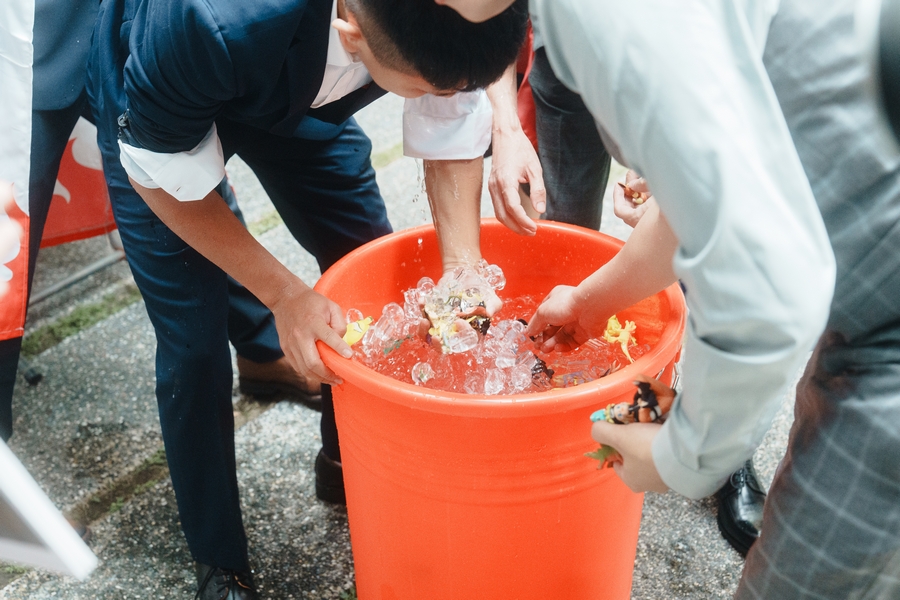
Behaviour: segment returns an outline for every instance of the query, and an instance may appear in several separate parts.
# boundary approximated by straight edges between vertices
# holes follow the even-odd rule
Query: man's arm
[[[672,267],[685,286],[690,313],[684,341],[683,388],[664,426],[653,436],[650,468],[656,470],[668,486],[691,498],[708,495],[753,452],[767,429],[785,391],[826,323],[834,281],[834,261],[826,232],[761,59],[762,51],[751,31],[753,3],[693,0],[675,5],[659,0],[637,3],[614,0],[535,0],[529,5],[540,27],[554,72],[564,84],[578,91],[597,121],[618,145],[626,162],[650,181],[658,202],[679,242]],[[634,462],[648,467],[647,438],[640,451],[625,457],[624,469]],[[601,30],[591,24],[606,23]]]
[[[540,163],[534,148],[522,129],[518,114],[515,63],[507,69],[502,78],[486,90],[493,111],[492,124],[492,165],[489,180],[489,189],[497,218],[514,232],[524,235],[535,235],[536,225],[528,213],[531,208],[532,215],[538,215],[546,211],[546,196]],[[524,195],[520,193],[520,183],[530,185],[531,206],[522,206]]]
[[[340,379],[323,364],[316,347],[316,341],[321,340],[348,359],[353,353],[341,337],[346,326],[339,305],[314,291],[285,267],[247,231],[217,192],[213,191],[200,201],[181,202],[162,189],[149,189],[131,180],[133,186],[156,215],[185,242],[242,284],[273,312],[282,349],[294,368],[303,375],[329,384],[340,384]]]
[[[444,274],[458,267],[474,266],[481,259],[480,244],[480,201],[483,179],[483,158],[467,160],[424,160],[425,184],[433,220],[435,225]]]
[[[467,160],[424,160],[426,190],[437,235],[444,275],[459,267],[474,267],[482,257],[480,247],[480,211],[483,176],[483,158]],[[486,287],[483,291],[488,315],[493,315],[503,304],[494,291]]]

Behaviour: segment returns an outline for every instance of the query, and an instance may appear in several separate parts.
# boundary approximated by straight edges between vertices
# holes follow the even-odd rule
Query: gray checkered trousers
[[[855,0],[783,0],[771,25],[764,61],[822,213],[837,258],[838,276],[829,323],[797,388],[794,423],[786,455],[776,475],[766,505],[762,535],[749,554],[736,598],[740,600],[864,600],[900,600],[900,156],[875,133],[883,126],[864,86],[867,74],[860,56],[854,25]]]

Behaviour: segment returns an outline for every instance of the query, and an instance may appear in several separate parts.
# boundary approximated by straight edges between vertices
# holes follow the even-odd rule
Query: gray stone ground
[[[101,560],[99,568],[86,583],[35,570],[0,569],[0,600],[167,598],[192,598],[195,586],[187,547],[180,530],[171,483],[165,476],[136,484],[110,503],[108,489],[157,457],[162,446],[154,398],[154,337],[141,302],[137,303],[37,356],[31,364],[45,374],[42,382],[30,387],[20,376],[15,398],[16,433],[10,445],[61,510],[93,515],[91,547]],[[264,599],[337,599],[353,597],[353,568],[345,509],[319,503],[314,494],[313,460],[319,447],[318,414],[297,404],[257,405],[239,395],[235,387],[235,408],[248,422],[236,431],[238,468],[252,560]],[[692,501],[671,494],[646,496],[635,569],[632,599],[727,599],[735,589],[743,561],[718,534],[712,500]],[[386,164],[377,173],[395,230],[428,222],[426,197],[421,189],[420,167],[412,160],[399,156],[401,100],[388,96],[366,109],[358,118],[373,140],[375,158]],[[29,329],[54,321],[79,304],[96,300],[129,280],[129,269],[121,262],[31,309]],[[109,247],[104,237],[45,250],[41,255],[35,288],[39,289],[106,253]],[[314,262],[281,225],[261,234],[260,241],[309,283],[320,275]],[[274,210],[246,165],[234,160],[228,167],[247,221],[254,224]],[[763,482],[767,485],[783,452],[791,419],[792,397],[787,397],[778,419],[755,457]],[[630,230],[614,217],[607,193],[602,230],[622,238]],[[493,214],[489,200],[484,199],[483,215]]]

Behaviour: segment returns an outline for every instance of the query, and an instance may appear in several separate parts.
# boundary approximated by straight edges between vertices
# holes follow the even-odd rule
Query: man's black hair
[[[481,23],[473,23],[466,20],[453,9],[430,0],[345,0],[345,4],[356,16],[367,43],[376,59],[386,67],[403,72],[413,71],[439,90],[453,90],[470,91],[488,86],[499,78],[507,67],[515,61],[525,38],[528,17],[527,0],[517,0],[502,13]]]

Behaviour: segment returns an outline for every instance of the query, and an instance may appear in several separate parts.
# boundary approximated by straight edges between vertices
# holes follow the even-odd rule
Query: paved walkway
[[[61,509],[91,522],[94,535],[91,546],[102,562],[92,577],[84,583],[42,572],[0,565],[0,600],[167,598],[192,598],[195,586],[188,548],[180,531],[174,496],[165,465],[154,395],[154,336],[140,300],[38,354],[30,361],[45,377],[33,387],[20,376],[13,408],[17,417],[11,447]],[[263,599],[355,599],[346,510],[316,501],[312,463],[319,446],[318,413],[292,403],[259,404],[240,396],[235,385],[236,439],[238,470],[252,561]],[[712,501],[689,501],[671,494],[646,497],[634,577],[634,600],[729,598],[739,577],[743,560],[719,537]],[[417,162],[401,157],[400,116],[402,100],[388,96],[367,108],[358,119],[374,142],[373,160],[395,230],[430,222]],[[233,160],[228,167],[248,223],[261,242],[310,284],[320,275],[313,259],[300,248],[274,214],[273,207],[246,166]],[[110,306],[110,295],[127,295],[133,284],[126,264],[120,263],[33,308],[28,331],[58,323],[79,306]],[[36,290],[81,267],[109,250],[104,237],[45,250],[40,259]],[[786,398],[782,411],[757,456],[757,468],[767,485],[785,446],[790,420],[791,398]],[[625,238],[629,229],[614,217],[607,196],[603,231]],[[483,215],[492,214],[489,198],[484,200]]]

